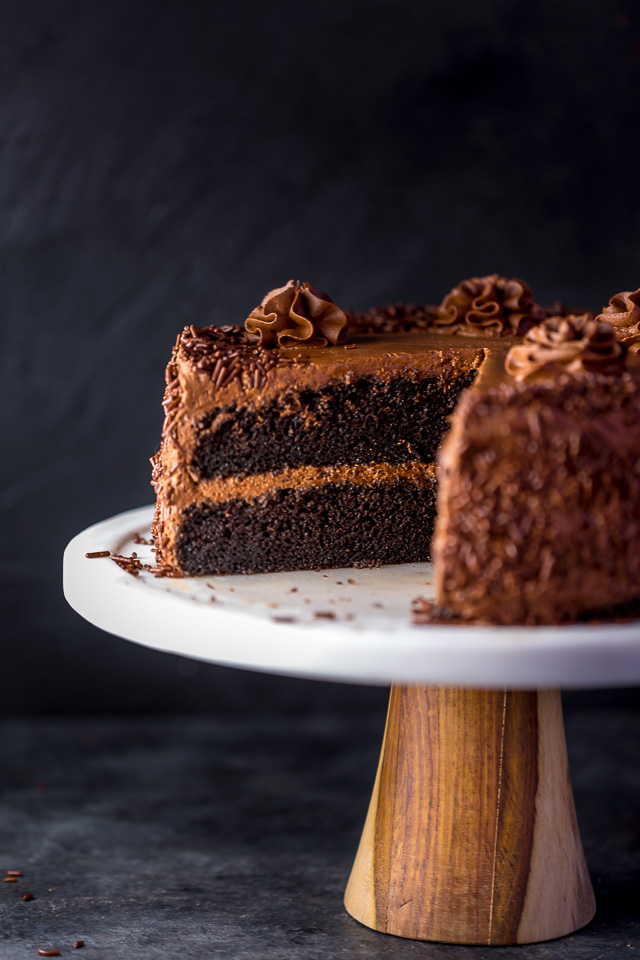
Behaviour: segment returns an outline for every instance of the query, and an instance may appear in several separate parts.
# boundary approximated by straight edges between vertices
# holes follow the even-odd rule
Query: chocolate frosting
[[[633,291],[625,291],[615,294],[610,300],[609,306],[604,308],[602,312],[596,319],[606,322],[613,326],[629,351],[635,353],[640,352],[640,289]]]
[[[640,289],[633,292],[625,291],[616,294],[610,299],[609,306],[603,308],[602,313],[597,316],[597,320],[605,322],[618,329],[624,329],[636,327],[640,321]]]
[[[270,291],[264,298],[259,306],[254,309],[245,322],[246,337],[249,343],[260,343],[262,347],[291,346],[303,341],[305,346],[323,346],[339,344],[344,338],[347,316],[331,299],[328,295],[313,288],[309,283],[291,280],[284,286]]]
[[[595,372],[605,374],[619,374],[625,369],[626,346],[618,340],[612,327],[608,324],[597,321],[588,314],[549,318],[533,328],[527,333],[522,344],[512,347],[505,360],[505,370],[517,380],[554,378],[560,373],[583,375]]]
[[[433,327],[443,333],[457,333],[473,336],[496,336],[512,334],[523,334],[541,319],[541,310],[535,302],[530,287],[521,280],[502,277],[496,274],[482,277],[474,277],[461,282],[443,300]]]

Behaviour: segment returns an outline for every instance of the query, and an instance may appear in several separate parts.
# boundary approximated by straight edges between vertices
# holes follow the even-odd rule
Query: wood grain
[[[393,686],[387,724],[373,796],[345,899],[347,910],[359,921],[377,930],[414,939],[494,945],[531,942],[565,935],[588,922],[594,914],[594,900],[579,836],[569,776],[559,692],[476,691],[451,688]]]

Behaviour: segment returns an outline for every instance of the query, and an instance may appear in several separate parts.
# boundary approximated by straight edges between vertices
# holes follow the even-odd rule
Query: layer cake
[[[418,328],[422,313],[416,310],[413,333],[404,332],[399,321],[395,331],[372,331],[376,317],[349,318],[344,314],[331,344],[326,329],[317,323],[305,340],[289,335],[283,324],[276,347],[246,336],[250,328],[228,327],[187,328],[179,335],[167,370],[166,415],[161,450],[153,460],[157,507],[153,530],[160,560],[189,574],[236,573],[409,562],[427,559],[435,515],[435,457],[459,393],[472,382],[485,354],[481,340],[465,341]],[[335,321],[336,306],[324,295],[302,287],[304,300],[326,303]],[[281,291],[274,291],[264,301],[277,300]],[[286,288],[292,294],[301,288],[291,282]]]
[[[612,327],[607,314],[574,316],[559,304],[540,308],[525,283],[493,275],[459,283],[438,307],[397,306],[353,315],[341,310],[326,294],[294,281],[269,293],[242,326],[188,327],[178,336],[168,368],[161,450],[152,461],[157,500],[153,531],[159,561],[186,574],[243,573],[401,563],[429,559],[437,509],[437,531],[433,546],[440,603],[460,616],[499,622],[556,622],[635,597],[640,558],[638,398],[637,376],[626,364],[640,335],[633,312],[640,298],[620,293],[607,310],[618,315]]]

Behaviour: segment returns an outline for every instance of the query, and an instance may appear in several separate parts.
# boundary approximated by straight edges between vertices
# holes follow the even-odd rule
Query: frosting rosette
[[[434,321],[434,328],[441,333],[453,333],[471,336],[497,336],[511,334],[523,334],[542,318],[540,307],[536,304],[531,290],[527,284],[517,278],[511,279],[493,274],[482,277],[474,277],[463,281],[444,298]]]
[[[640,323],[640,289],[633,291],[625,291],[615,294],[610,300],[609,305],[595,319],[605,322],[618,329],[623,329],[635,327]]]
[[[609,304],[596,319],[607,323],[616,328],[618,335],[625,343],[628,349],[634,353],[640,352],[640,289],[633,291],[625,291],[615,294],[610,300]]]
[[[246,340],[251,343],[259,343],[262,347],[291,346],[302,343],[306,346],[323,346],[340,344],[346,335],[347,315],[331,299],[328,295],[313,288],[309,283],[291,280],[284,286],[270,291],[263,299],[260,305],[253,310],[245,322]]]
[[[531,329],[524,338],[524,342],[511,348],[505,359],[505,371],[517,380],[553,378],[559,374],[584,375],[595,372],[607,375],[618,374],[625,369],[626,346],[618,340],[612,327],[595,319],[589,314],[550,317]]]

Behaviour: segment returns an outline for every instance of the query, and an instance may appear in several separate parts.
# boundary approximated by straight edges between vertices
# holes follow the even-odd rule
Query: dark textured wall
[[[0,316],[2,320],[2,482],[3,710],[175,709],[272,700],[293,705],[315,697],[375,697],[379,695],[200,668],[105,637],[66,608],[60,591],[61,552],[69,538],[89,523],[151,500],[148,460],[159,438],[164,365],[177,330],[186,322],[241,322],[265,291],[295,275],[327,289],[341,305],[362,306],[398,299],[437,300],[465,274],[496,271],[525,277],[541,301],[557,297],[598,308],[616,290],[639,284],[640,15],[631,0],[456,0],[446,3],[393,0],[187,2],[4,0],[0,4]]]

